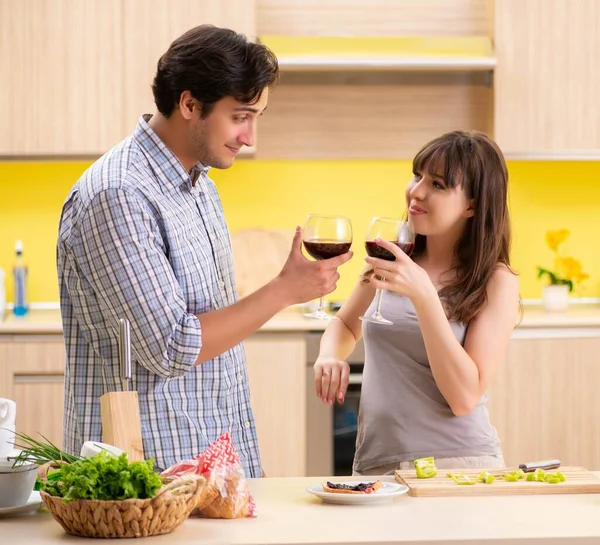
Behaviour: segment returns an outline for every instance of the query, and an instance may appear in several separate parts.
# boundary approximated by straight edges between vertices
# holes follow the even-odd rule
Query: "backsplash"
[[[343,299],[348,296],[363,266],[365,253],[362,242],[368,221],[375,215],[396,216],[403,212],[405,187],[411,176],[411,162],[394,160],[284,161],[239,160],[230,170],[210,172],[219,189],[231,231],[248,227],[291,228],[302,223],[309,213],[344,214],[352,219],[354,230],[354,259],[340,270],[342,277],[331,299]],[[566,228],[572,232],[564,250],[581,261],[590,278],[573,295],[577,297],[600,297],[600,253],[597,249],[600,236],[600,162],[509,162],[510,184],[510,204],[513,233],[512,264],[520,272],[522,297],[540,298],[543,284],[536,276],[536,266],[552,266],[552,255],[546,246],[544,237],[547,230]],[[58,291],[55,262],[57,226],[63,201],[72,185],[90,163],[86,162],[0,162],[0,265],[7,273],[7,300],[12,301],[12,269],[15,239],[23,239],[25,260],[29,267],[29,302],[58,301]]]

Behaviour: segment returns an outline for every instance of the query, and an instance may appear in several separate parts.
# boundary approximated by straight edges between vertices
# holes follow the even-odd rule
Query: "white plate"
[[[321,498],[323,502],[327,503],[348,505],[351,504],[375,504],[384,503],[394,500],[392,499],[409,491],[408,487],[399,483],[387,482],[382,482],[382,487],[378,490],[369,494],[344,494],[328,492],[324,492],[322,484],[315,484],[310,486],[305,490],[309,493]],[[354,485],[362,481],[347,481],[342,484],[347,484]]]
[[[41,507],[42,503],[41,496],[38,491],[33,491],[29,498],[27,502],[23,505],[12,507],[0,508],[0,518],[5,517],[10,517],[22,515],[36,511]]]

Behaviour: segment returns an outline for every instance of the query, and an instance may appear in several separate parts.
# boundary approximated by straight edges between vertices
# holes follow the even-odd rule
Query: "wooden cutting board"
[[[272,280],[281,270],[290,252],[294,234],[294,230],[276,229],[257,229],[246,229],[233,233],[231,237],[233,254],[235,266],[235,275],[238,294],[240,298],[248,295]]]
[[[498,476],[512,470],[487,470],[497,477],[491,484],[478,483],[474,485],[458,485],[447,476],[448,472],[461,473],[475,479],[481,470],[446,470],[438,469],[438,476],[427,479],[417,479],[415,470],[396,470],[395,475],[396,481],[409,487],[408,495],[422,497],[473,496],[500,495],[570,494],[600,493],[600,478],[590,471],[580,467],[562,467],[558,469],[565,475],[566,481],[561,483],[554,484],[524,481],[510,482],[499,479]]]

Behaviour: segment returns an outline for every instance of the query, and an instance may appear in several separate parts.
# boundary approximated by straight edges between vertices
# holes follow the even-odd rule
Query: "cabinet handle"
[[[64,383],[64,374],[14,374],[14,383]]]
[[[349,376],[349,384],[362,384],[362,374],[360,373],[351,373]]]

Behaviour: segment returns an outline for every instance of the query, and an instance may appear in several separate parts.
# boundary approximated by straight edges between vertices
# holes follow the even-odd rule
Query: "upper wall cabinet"
[[[558,158],[571,159],[600,158],[600,3],[596,0],[496,0],[495,5],[495,47],[497,63],[494,79],[495,107],[495,137],[508,158]]]
[[[492,29],[492,0],[256,0],[257,8],[257,27],[259,36],[351,36],[355,37],[430,36],[482,36],[489,35]]]
[[[0,102],[3,106],[0,135],[0,156],[87,155],[104,150],[116,143],[123,135],[122,72],[122,17],[120,0],[87,0],[83,2],[75,0],[0,0]]]
[[[493,130],[493,94],[491,73],[495,66],[492,45],[492,0],[257,0],[257,29],[259,37],[278,54],[282,73],[280,83],[269,98],[269,111],[259,123],[258,159],[410,159],[424,143],[445,132],[459,128],[476,129],[489,133]]]
[[[151,87],[158,60],[173,40],[188,29],[206,22],[235,29],[255,37],[255,5],[253,0],[0,0],[0,103],[4,105],[0,134],[0,157],[81,156],[99,156],[132,132],[140,115],[154,110]]]

